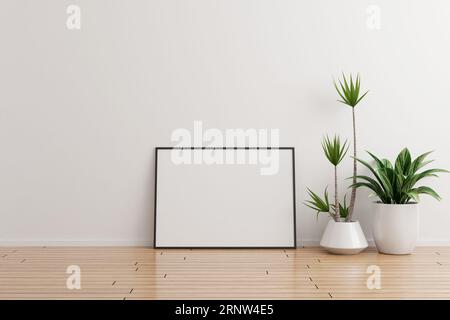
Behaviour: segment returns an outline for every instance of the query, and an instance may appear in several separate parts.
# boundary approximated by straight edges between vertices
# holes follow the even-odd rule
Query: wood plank
[[[373,247],[358,255],[352,256],[331,255],[319,248],[279,249],[178,249],[166,250],[137,247],[0,247],[0,299],[233,299],[443,299],[450,299],[450,247],[418,247],[413,255],[397,256],[378,254]],[[78,265],[81,269],[81,290],[66,289],[66,270],[69,265]],[[366,284],[369,274],[365,272],[370,265],[379,266],[381,273],[381,289],[368,289]]]

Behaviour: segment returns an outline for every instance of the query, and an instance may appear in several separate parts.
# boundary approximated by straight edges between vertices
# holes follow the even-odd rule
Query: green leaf
[[[391,163],[388,159],[381,159],[381,161],[383,165],[383,167],[391,169],[393,169],[393,165]]]
[[[348,150],[349,146],[347,143],[347,139],[343,144],[341,144],[339,136],[335,135],[333,139],[331,139],[327,136],[323,139],[322,143],[322,147],[326,157],[334,166],[336,166],[342,161],[346,154]]]
[[[369,169],[376,179],[382,187],[383,185],[382,179],[380,177],[378,172],[369,164],[363,160],[357,158],[355,159]],[[386,191],[383,187],[383,191],[386,192]]]
[[[411,163],[411,156],[409,150],[405,147],[399,154],[395,162],[396,171],[398,171],[406,175],[408,174],[410,169]]]
[[[372,186],[370,189],[371,189],[378,195],[382,195],[383,199],[387,197],[386,193],[380,184],[375,180],[367,176],[359,175],[355,177],[358,179],[356,180],[364,180]]]
[[[359,99],[358,98],[355,104],[355,107],[369,92],[370,91],[366,91]]]
[[[373,159],[375,160],[377,166],[376,167],[377,170],[384,169],[386,166],[386,162],[381,160],[373,154],[371,152],[367,151],[366,151],[372,158]],[[389,166],[392,167],[392,165]],[[390,162],[389,163],[390,165]]]
[[[427,156],[433,152],[431,151],[429,151],[417,157],[413,162],[411,166],[411,172],[414,173],[415,173],[420,169],[430,163],[434,160],[424,161]]]
[[[420,187],[413,189],[417,194],[424,194],[429,195],[436,199],[440,201],[441,199],[441,197],[432,189],[428,187],[424,186],[420,186]]]
[[[334,85],[336,90],[338,94],[342,100],[337,100],[353,108],[366,96],[369,91],[367,91],[362,95],[360,97],[360,78],[359,73],[356,77],[355,82],[352,75],[350,73],[348,81],[344,73],[342,75],[343,82],[339,78],[337,83],[334,79]]]
[[[408,198],[407,199],[406,197],[404,202],[399,202],[401,203],[399,204],[406,203],[409,199],[410,198],[418,202],[420,201],[419,194],[413,190],[412,190],[407,193]]]
[[[334,81],[334,85],[336,89],[336,90],[341,98],[342,98],[342,102],[340,99],[339,101],[345,104],[346,104],[346,99],[342,94],[340,90],[337,85],[336,81]],[[339,82],[341,85],[341,89],[342,88],[342,84],[340,82],[339,80]]]
[[[339,203],[339,209],[340,217],[346,219],[349,213],[349,207],[347,206],[346,197],[345,195],[343,203]]]
[[[330,211],[330,207],[327,189],[325,189],[324,195],[323,199],[315,193],[310,189],[308,187],[308,193],[311,199],[304,202],[305,205],[310,208],[318,212],[317,213],[317,214],[322,213],[329,213]]]
[[[430,169],[417,173],[418,170],[432,161],[424,161],[430,152],[424,153],[411,162],[411,155],[408,149],[404,148],[397,156],[394,167],[390,161],[385,159],[381,160],[373,154],[368,152],[371,158],[375,161],[375,165],[373,166],[361,159],[355,159],[369,169],[375,179],[365,176],[357,176],[357,183],[351,185],[357,188],[364,187],[373,191],[380,199],[383,203],[402,204],[407,203],[412,200],[419,201],[419,195],[424,194],[429,195],[439,200],[440,196],[432,189],[426,186],[414,187],[419,181],[427,177],[437,177],[437,173],[448,173],[449,171],[442,169]]]
[[[369,183],[363,182],[358,182],[356,183],[351,185],[351,187],[357,187],[355,188],[365,187],[372,190],[379,199],[384,203],[391,203],[388,201],[390,201],[388,197],[387,198],[383,192],[379,193],[377,188],[375,188],[375,186]]]

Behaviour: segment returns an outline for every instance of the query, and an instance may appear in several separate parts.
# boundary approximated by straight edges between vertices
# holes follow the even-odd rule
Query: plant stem
[[[357,163],[356,159],[357,155],[356,134],[356,130],[355,111],[355,107],[353,107],[352,110],[353,133],[353,184],[357,183],[356,179],[357,173]],[[351,197],[349,207],[349,212],[346,221],[352,221],[352,217],[354,209],[356,197],[356,187],[354,186],[353,185],[351,193]]]
[[[338,200],[338,190],[337,173],[337,166],[334,166],[334,177],[335,195],[335,221],[338,222],[339,222],[340,218],[340,210]]]

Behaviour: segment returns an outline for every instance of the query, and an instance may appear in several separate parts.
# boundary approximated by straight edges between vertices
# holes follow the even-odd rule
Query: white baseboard
[[[418,240],[417,245],[418,246],[450,246],[450,238],[449,240],[445,240],[437,239],[439,240],[428,239],[424,239],[422,240]],[[319,246],[320,242],[320,240],[314,239],[298,239],[297,244],[298,247],[306,246],[305,247]],[[374,247],[375,245],[374,240],[372,239],[367,239],[367,241],[369,245],[369,247]]]
[[[315,239],[298,239],[297,242],[297,247],[316,247],[320,245],[320,238],[319,240]],[[374,241],[368,239],[367,241],[370,247],[375,246]],[[450,241],[449,242],[450,244]]]
[[[110,246],[149,247],[153,247],[153,241],[143,240],[8,240],[0,239],[0,246],[9,246],[13,247],[20,246]]]
[[[431,240],[427,239],[429,240],[420,240],[417,242],[417,246],[450,246],[450,240]]]
[[[30,246],[106,246],[104,247],[111,246],[138,247],[153,247],[153,241],[145,240],[8,240],[0,239],[0,247],[4,247],[9,246],[9,247]],[[427,239],[425,240],[419,240],[417,244],[419,246],[450,246],[450,240],[433,240]],[[314,239],[297,239],[297,246],[300,247],[304,246],[307,247],[319,246],[320,240]],[[373,239],[368,239],[369,246],[371,247],[375,246]]]

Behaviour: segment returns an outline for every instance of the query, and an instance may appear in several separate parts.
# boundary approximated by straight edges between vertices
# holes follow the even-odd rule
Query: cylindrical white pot
[[[389,204],[375,203],[375,213],[373,223],[373,235],[376,246],[379,252],[389,254],[408,254],[412,253],[415,247],[418,235],[418,227],[419,223],[418,218],[418,203],[404,204]]]
[[[356,254],[367,248],[368,244],[358,221],[348,222],[337,222],[330,219],[321,240],[320,245],[328,251],[335,254]]]

